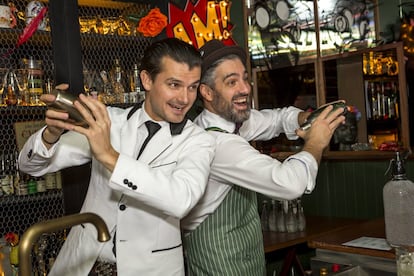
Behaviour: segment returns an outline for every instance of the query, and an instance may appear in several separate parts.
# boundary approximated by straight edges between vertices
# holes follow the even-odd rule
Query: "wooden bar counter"
[[[353,227],[349,227],[345,228],[321,235],[315,236],[308,240],[308,246],[317,249],[323,249],[347,253],[364,255],[373,257],[377,257],[391,259],[395,259],[395,255],[393,250],[386,251],[357,247],[346,246],[342,244],[361,237],[385,238],[385,224],[383,218],[376,219],[363,222]]]
[[[302,232],[290,233],[283,233],[268,231],[263,232],[263,237],[265,253],[268,253],[293,246],[303,243],[307,243],[311,241],[317,240],[317,238],[321,236],[325,236],[330,233],[343,229],[350,228],[353,226],[359,225],[363,220],[343,218],[336,218],[322,217],[312,216],[306,218],[306,230]]]
[[[394,250],[389,248],[385,240],[385,223],[383,218],[380,218],[362,222],[359,224],[341,229],[322,235],[316,236],[308,240],[308,247],[315,249],[316,256],[311,259],[312,271],[317,272],[322,267],[329,268],[334,264],[343,267],[349,267],[348,275],[356,276],[360,275],[369,276],[393,276],[397,275],[397,271]]]
[[[306,230],[301,232],[289,233],[283,233],[268,231],[263,231],[263,240],[265,253],[269,253],[287,248],[287,253],[284,259],[282,269],[278,276],[285,276],[290,275],[290,268],[295,266],[300,275],[305,275],[304,270],[296,254],[296,249],[299,245],[308,243],[318,238],[318,237],[327,235],[336,231],[355,227],[360,224],[363,220],[353,219],[318,217],[313,216],[306,218]]]

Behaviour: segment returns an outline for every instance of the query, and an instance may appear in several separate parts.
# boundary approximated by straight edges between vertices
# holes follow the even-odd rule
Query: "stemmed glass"
[[[28,70],[26,69],[17,69],[15,72],[17,80],[18,87],[20,91],[20,97],[18,103],[18,105],[24,106],[28,106],[30,103],[30,96],[28,90]]]
[[[3,94],[3,104],[10,105],[10,106],[17,105],[19,96],[19,90],[17,78],[14,70],[10,69],[11,70],[8,70],[4,78],[2,96]]]

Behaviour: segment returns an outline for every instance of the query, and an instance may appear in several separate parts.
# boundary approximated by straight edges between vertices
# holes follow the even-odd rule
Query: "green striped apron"
[[[221,276],[262,276],[266,274],[262,232],[258,214],[256,193],[241,187],[234,185],[224,200],[214,213],[209,216],[193,231],[184,238],[184,244],[186,252],[186,258],[188,274],[192,276],[208,275]]]

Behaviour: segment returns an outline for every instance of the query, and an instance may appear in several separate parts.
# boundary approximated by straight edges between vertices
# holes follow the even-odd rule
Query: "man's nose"
[[[182,90],[181,88],[178,98],[180,102],[185,104],[188,103],[188,97],[189,99],[188,94],[190,93],[188,88],[183,88]]]
[[[240,91],[243,92],[250,94],[251,90],[251,87],[249,82],[247,81],[242,81],[240,87]]]

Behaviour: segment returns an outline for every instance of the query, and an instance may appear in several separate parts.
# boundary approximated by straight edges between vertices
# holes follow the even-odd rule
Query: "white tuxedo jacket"
[[[91,176],[89,187],[81,212],[92,212],[102,216],[112,234],[116,231],[116,246],[118,275],[184,275],[184,269],[180,230],[180,220],[193,208],[204,193],[215,148],[214,138],[190,121],[172,126],[164,122],[161,128],[149,142],[140,158],[136,161],[136,155],[146,135],[143,110],[139,109],[127,120],[130,109],[108,108],[111,119],[111,143],[120,154],[115,170],[111,173],[92,157],[88,142],[84,136],[74,132],[69,132],[63,135],[58,143],[48,151],[41,141],[41,130],[30,137],[19,155],[19,164],[22,171],[36,176],[92,161]],[[93,225],[85,224],[72,228],[49,275],[87,275],[105,244],[97,241],[97,234]]]

